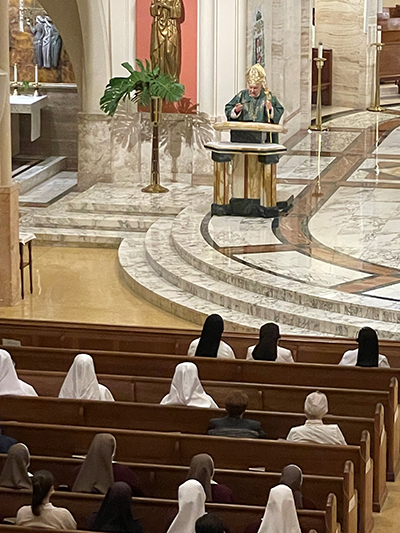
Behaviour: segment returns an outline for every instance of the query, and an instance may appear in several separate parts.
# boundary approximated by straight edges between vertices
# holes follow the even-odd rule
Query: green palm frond
[[[129,77],[117,77],[111,78],[105,89],[104,93],[100,101],[100,107],[102,111],[111,116],[115,114],[121,101],[128,99],[133,102],[138,102],[144,106],[148,106],[152,97],[160,97],[169,102],[178,102],[183,96],[185,88],[173,78],[166,74],[161,72],[159,67],[152,68],[148,60],[144,62],[137,59],[138,70],[136,70],[127,61],[121,65],[129,72]]]

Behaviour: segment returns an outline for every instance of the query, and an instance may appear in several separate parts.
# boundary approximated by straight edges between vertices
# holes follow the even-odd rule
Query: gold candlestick
[[[311,125],[309,128],[310,131],[325,131],[329,128],[322,126],[322,69],[326,60],[326,59],[322,57],[318,57],[313,59],[316,63],[318,71],[318,77],[317,96],[316,115],[315,124]]]
[[[368,111],[377,112],[386,112],[387,110],[380,106],[380,54],[385,43],[377,42],[370,45],[376,47],[376,60],[375,83],[375,93],[374,100],[370,107],[367,108]]]

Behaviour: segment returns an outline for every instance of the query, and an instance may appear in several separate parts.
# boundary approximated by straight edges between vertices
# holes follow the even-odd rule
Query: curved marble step
[[[22,232],[34,233],[36,237],[35,245],[54,245],[78,247],[118,248],[121,242],[126,235],[127,232],[86,230],[82,229],[52,228],[37,227],[29,225],[25,227],[21,225],[20,230]]]
[[[145,237],[146,256],[153,269],[162,277],[182,290],[221,306],[267,321],[271,321],[296,327],[304,328],[335,336],[355,337],[360,328],[365,325],[365,319],[357,317],[349,317],[342,314],[319,310],[266,296],[237,287],[223,281],[219,281],[200,271],[184,261],[177,253],[172,246],[169,238],[173,224],[173,220],[159,220],[150,228]],[[400,331],[400,325],[370,320],[368,324],[379,332],[382,338],[397,338]]]
[[[95,213],[76,213],[69,211],[65,212],[43,213],[39,212],[31,215],[31,223],[37,227],[61,228],[78,229],[76,230],[84,229],[106,231],[139,232],[146,232],[150,227],[159,217],[158,215],[151,216],[141,215],[136,216],[132,215],[105,214]]]
[[[337,290],[315,286],[275,275],[252,268],[221,254],[205,241],[200,229],[205,215],[202,210],[184,209],[174,220],[171,235],[173,247],[182,259],[198,270],[219,281],[227,282],[233,286],[241,288],[279,300],[325,312],[339,313],[349,320],[356,318],[363,319],[363,325],[372,321],[387,323],[387,329],[400,332],[400,304],[360,295],[345,293]]]
[[[229,331],[248,332],[256,333],[265,320],[244,314],[239,311],[230,309],[205,300],[173,285],[158,275],[152,268],[147,260],[145,250],[145,236],[139,233],[124,239],[118,251],[122,277],[130,288],[149,302],[175,315],[198,324],[202,325],[206,317],[212,313],[218,313],[224,318],[225,329]],[[285,334],[304,335],[320,335],[319,333],[302,328],[291,327],[283,324],[280,331]]]

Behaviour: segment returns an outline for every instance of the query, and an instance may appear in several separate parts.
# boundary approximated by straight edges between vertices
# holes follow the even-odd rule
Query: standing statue
[[[59,63],[62,44],[62,39],[58,30],[56,26],[52,22],[50,18],[47,17],[51,25],[50,36],[50,63],[52,68],[57,68]]]
[[[28,18],[27,23],[33,36],[34,58],[34,62],[39,68],[43,68],[43,49],[42,47],[45,30],[44,23],[45,25],[45,19],[41,16],[36,16],[36,23],[34,27]]]
[[[182,7],[181,0],[152,0],[150,11],[151,15],[154,19],[152,24],[151,35],[150,55],[153,68],[159,66],[161,71],[169,75],[179,81],[181,61],[180,38],[180,30],[178,20],[181,16],[182,12]]]
[[[44,20],[44,33],[42,42],[43,62],[43,68],[51,68],[51,33],[52,25],[47,16]]]

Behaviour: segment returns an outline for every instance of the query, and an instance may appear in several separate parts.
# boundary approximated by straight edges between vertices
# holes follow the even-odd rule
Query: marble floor
[[[254,332],[264,321],[272,320],[280,323],[284,332],[300,334],[354,336],[359,328],[368,323],[377,329],[382,338],[399,338],[400,327],[400,106],[391,106],[385,113],[350,110],[343,110],[326,118],[329,130],[322,133],[301,131],[285,143],[289,151],[281,159],[278,170],[278,199],[294,196],[293,209],[276,219],[252,219],[237,217],[209,217],[213,187],[204,185],[194,187],[186,183],[166,183],[170,190],[168,194],[155,196],[141,193],[139,185],[119,184],[98,184],[83,193],[72,193],[47,208],[22,208],[22,227],[37,234],[37,244],[118,249],[118,272],[127,287],[152,304],[184,320],[200,324],[208,313],[217,312],[224,316],[228,329]]]

